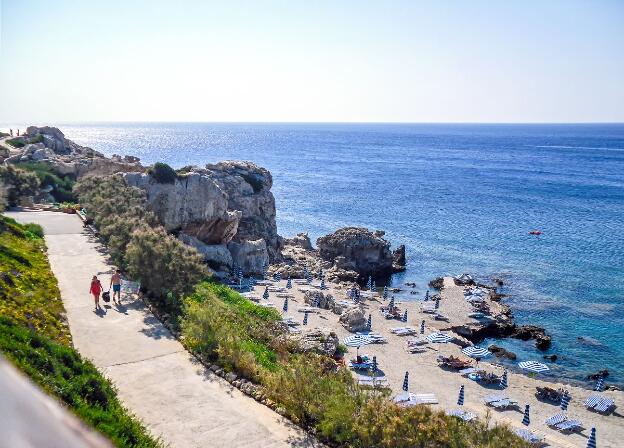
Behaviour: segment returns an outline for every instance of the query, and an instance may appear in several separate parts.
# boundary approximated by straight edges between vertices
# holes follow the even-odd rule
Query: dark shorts
[[[113,291],[114,292],[120,292],[121,289],[121,285],[114,285],[116,284],[112,285]]]

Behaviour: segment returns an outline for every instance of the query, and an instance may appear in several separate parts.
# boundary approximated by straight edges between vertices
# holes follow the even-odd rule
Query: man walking
[[[118,305],[122,304],[120,302],[121,280],[121,273],[119,269],[118,268],[112,276],[110,282],[110,286],[112,286],[113,293],[112,297],[113,303],[117,303]],[[115,296],[117,296],[117,301],[115,300]]]

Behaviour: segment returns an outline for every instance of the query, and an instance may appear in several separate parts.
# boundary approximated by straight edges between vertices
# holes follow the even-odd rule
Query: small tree
[[[8,194],[7,199],[8,205],[13,206],[18,205],[19,201],[23,198],[34,196],[38,192],[40,185],[39,179],[35,173],[30,172],[17,168],[12,165],[8,165],[4,166],[0,166],[0,178],[6,186],[8,190]]]
[[[162,162],[158,162],[148,169],[148,173],[159,183],[174,183],[177,177],[175,170],[167,164]]]

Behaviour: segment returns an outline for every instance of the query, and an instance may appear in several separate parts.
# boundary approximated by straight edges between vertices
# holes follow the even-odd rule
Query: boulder
[[[272,177],[269,171],[248,161],[226,161],[207,165],[205,171],[223,191],[227,198],[228,209],[239,211],[241,215],[238,223],[238,227],[233,239],[238,242],[261,239],[265,241],[267,249],[271,262],[278,262],[281,257],[280,253],[283,246],[283,240],[277,233],[275,200],[271,191],[272,183]]]
[[[233,260],[230,252],[225,245],[207,245],[195,237],[181,233],[178,237],[181,241],[190,246],[195,248],[204,257],[204,261],[212,268],[217,271],[230,270],[233,264]]]
[[[384,232],[378,231],[372,232],[365,228],[351,227],[345,227],[318,239],[317,244],[319,255],[323,260],[333,262],[339,257],[344,257],[342,263],[353,267],[354,271],[358,273],[361,279],[371,276],[378,278],[384,278],[392,274],[392,265],[393,259],[389,242],[382,238]]]
[[[439,278],[432,279],[428,284],[429,287],[433,289],[436,289],[441,290],[443,287],[444,281],[443,277],[437,277]]]
[[[264,239],[257,239],[259,240],[233,241],[229,242],[227,246],[232,256],[233,262],[242,268],[245,273],[258,274],[262,274],[269,261],[269,256],[266,243]]]
[[[335,300],[332,295],[328,294],[324,294],[320,291],[306,291],[304,294],[304,301],[306,304],[316,306],[322,309],[334,310],[335,306]]]
[[[327,328],[313,328],[315,329],[304,330],[299,334],[294,334],[290,336],[291,340],[295,343],[298,351],[306,353],[311,352],[329,356],[334,356],[337,350],[339,344],[339,340],[335,332]]]
[[[43,144],[57,154],[71,154],[71,147],[62,132],[58,128],[46,126],[43,127],[29,126],[26,131],[29,136],[32,137],[39,135],[43,138]]]
[[[348,331],[353,332],[363,331],[367,329],[367,319],[362,309],[358,306],[357,306],[343,312],[340,317],[339,321]]]
[[[198,172],[191,172],[179,177],[172,183],[160,183],[147,173],[124,173],[123,177],[129,185],[146,191],[147,207],[153,211],[163,226],[169,231],[178,231],[196,238],[204,243],[211,245],[218,244],[224,245],[231,241],[237,231],[238,224],[241,217],[241,211],[228,211],[228,196],[209,175]]]
[[[299,247],[305,250],[313,250],[312,244],[308,234],[306,233],[299,233],[292,238],[288,239],[284,239],[284,246],[292,246]]]
[[[502,358],[506,358],[510,360],[514,360],[518,357],[517,356],[516,354],[496,345],[493,344],[488,347],[489,351],[493,353],[495,357]]]
[[[397,249],[393,251],[393,259],[392,266],[394,272],[400,272],[405,271],[406,267],[406,260],[405,245],[400,245]]]

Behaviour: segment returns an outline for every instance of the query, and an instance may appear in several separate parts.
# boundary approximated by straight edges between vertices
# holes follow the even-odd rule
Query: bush
[[[0,179],[7,188],[8,192],[7,199],[8,205],[12,206],[16,206],[22,198],[30,197],[36,194],[39,190],[40,182],[36,174],[18,168],[12,165],[0,166]]]
[[[26,143],[22,137],[17,137],[15,138],[6,140],[5,142],[11,146],[15,148],[20,148],[24,147]]]
[[[57,202],[76,202],[76,197],[72,191],[75,183],[75,178],[71,175],[64,175],[59,173],[51,167],[42,163],[17,163],[15,166],[28,171],[35,173],[39,179],[42,187],[51,186],[52,188],[51,194]]]
[[[167,164],[162,162],[158,162],[148,169],[148,173],[152,177],[159,183],[174,183],[177,178],[177,175],[174,169]]]
[[[43,389],[63,402],[78,416],[105,435],[118,447],[162,447],[161,443],[150,436],[145,427],[124,408],[117,397],[113,385],[103,377],[91,362],[85,360],[72,348],[55,342],[44,336],[21,326],[7,317],[0,316],[0,350],[21,370]]]

